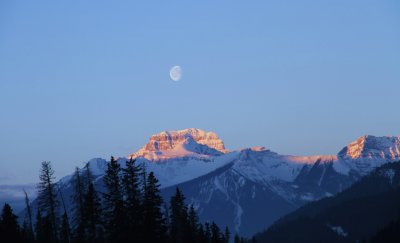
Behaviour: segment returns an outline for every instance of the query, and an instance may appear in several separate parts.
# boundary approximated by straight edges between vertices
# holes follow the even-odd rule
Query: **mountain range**
[[[161,184],[161,192],[167,202],[177,186],[182,190],[186,197],[188,203],[193,204],[198,213],[201,221],[215,221],[218,225],[227,226],[233,231],[247,237],[264,230],[274,222],[283,216],[310,202],[335,195],[343,191],[376,168],[389,162],[400,160],[400,137],[377,137],[369,135],[362,136],[345,147],[335,155],[321,156],[302,156],[282,155],[261,147],[248,148],[231,151],[225,148],[223,141],[214,133],[192,128],[186,130],[161,132],[150,137],[150,141],[140,149],[124,158],[118,158],[118,162],[124,165],[125,161],[131,158],[144,165],[147,171],[153,171]],[[104,190],[102,179],[107,165],[107,160],[100,158],[89,160],[89,166],[95,178],[95,185],[100,192]],[[72,174],[61,179],[58,183],[59,187],[67,199],[67,207],[71,206],[72,184]]]

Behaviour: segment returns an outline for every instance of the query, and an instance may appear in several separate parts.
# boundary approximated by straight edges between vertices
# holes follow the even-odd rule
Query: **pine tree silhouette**
[[[224,239],[226,243],[229,243],[230,239],[230,232],[228,227],[226,227],[225,230],[224,235]]]
[[[58,223],[57,211],[58,203],[56,195],[57,195],[56,190],[56,186],[54,182],[55,178],[54,171],[49,161],[42,162],[42,166],[39,177],[40,181],[38,185],[38,206],[41,212],[41,213],[45,213],[44,217],[50,221],[50,226],[52,233],[51,240],[57,241],[58,237],[58,228],[57,221]]]
[[[62,216],[62,219],[60,235],[60,243],[70,243],[70,229],[68,217],[66,212],[66,210]]]
[[[145,166],[137,166],[134,159],[127,161],[123,170],[118,162],[112,156],[110,161],[107,165],[107,169],[103,177],[105,192],[99,196],[95,188],[93,176],[87,163],[84,170],[76,168],[73,180],[73,188],[75,189],[71,198],[74,203],[72,207],[73,219],[70,224],[68,214],[71,213],[64,203],[61,187],[59,193],[64,211],[59,226],[53,223],[58,222],[57,215],[57,209],[58,203],[55,190],[54,173],[49,162],[43,162],[40,177],[38,207],[35,224],[36,242],[41,243],[68,243],[72,242],[87,243],[123,243],[127,242],[194,243],[227,243],[230,239],[230,233],[228,228],[222,233],[216,222],[201,224],[196,211],[193,205],[188,206],[185,202],[185,197],[182,191],[177,187],[175,195],[171,197],[169,207],[164,203],[160,193],[160,184],[152,171],[147,175]],[[32,242],[33,237],[28,236],[30,220],[25,220],[23,230],[19,229],[16,219],[10,206],[6,203],[0,222],[0,241],[6,240],[12,242]],[[244,238],[235,235],[234,242],[247,242]],[[30,209],[29,200],[26,194],[26,201],[27,213]],[[73,232],[73,238],[70,233],[72,226]],[[4,231],[10,233],[10,235],[4,235]]]
[[[175,196],[171,197],[170,204],[170,236],[172,242],[181,243],[186,242],[192,239],[188,239],[188,234],[190,234],[189,222],[188,218],[187,207],[184,201],[185,197],[177,186]]]
[[[49,216],[45,216],[43,217],[41,212],[39,208],[36,217],[36,223],[35,227],[36,233],[36,242],[45,243],[54,243],[58,241],[54,237],[54,232],[52,228],[52,224]]]
[[[123,194],[123,189],[121,183],[121,168],[119,163],[111,156],[111,161],[107,165],[107,169],[103,180],[107,191],[103,194],[105,206],[105,222],[107,237],[108,242],[123,243],[127,241],[127,227],[126,223],[127,221],[126,212],[124,207]]]
[[[218,243],[222,241],[221,238],[221,233],[220,229],[216,223],[214,222],[212,222],[210,229],[211,227],[211,243]]]
[[[147,178],[146,187],[143,204],[144,222],[143,221],[144,229],[144,236],[145,242],[166,242],[167,239],[166,234],[166,228],[161,210],[163,202],[160,192],[158,181],[153,172],[150,172]]]
[[[32,242],[34,239],[33,223],[32,214],[32,209],[28,195],[25,190],[23,190],[25,197],[25,201],[26,213],[24,222],[23,227],[23,237],[25,242]]]
[[[0,223],[1,233],[0,239],[4,242],[17,242],[21,240],[20,235],[20,230],[19,226],[17,222],[17,217],[13,212],[12,208],[9,204],[5,203],[3,208],[2,211]]]
[[[73,206],[72,209],[72,230],[73,234],[72,241],[78,243],[84,243],[85,235],[85,223],[83,217],[83,204],[85,189],[84,180],[83,182],[80,170],[77,166],[74,173],[72,183],[74,190],[72,197]]]
[[[189,208],[188,215],[189,238],[195,242],[200,242],[199,229],[199,221],[198,216],[192,204]]]
[[[123,173],[122,182],[124,191],[126,211],[128,220],[127,222],[127,227],[129,232],[128,237],[128,241],[143,242],[143,235],[142,237],[143,230],[143,213],[141,200],[142,196],[140,185],[140,176],[142,172],[141,167],[135,164],[135,160],[131,159],[126,161],[126,165],[124,169],[122,169],[122,175]]]
[[[87,228],[86,229],[87,234],[86,236],[87,242],[97,242],[103,239],[99,236],[102,234],[98,231],[102,231],[102,221],[101,217],[102,213],[100,200],[94,187],[93,183],[90,178],[88,182],[88,190],[86,194],[84,199],[83,212],[83,218],[86,223]]]

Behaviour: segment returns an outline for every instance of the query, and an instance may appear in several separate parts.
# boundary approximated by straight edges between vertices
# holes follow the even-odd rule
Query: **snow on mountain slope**
[[[311,201],[335,194],[352,183],[353,178],[341,175],[332,169],[332,157],[310,157],[282,156],[267,150],[246,149],[239,152],[238,156],[231,162],[203,176],[177,185],[184,193],[188,201],[194,205],[197,210],[202,221],[213,220],[221,225],[225,225],[245,236],[249,236],[269,225],[283,215]],[[162,189],[165,198],[169,198],[174,192],[175,186]]]
[[[234,168],[238,173],[255,182],[266,182],[279,179],[289,182],[293,181],[297,177],[301,170],[305,165],[312,164],[319,160],[323,162],[331,162],[337,159],[335,156],[290,156],[280,155],[269,150],[261,149],[260,148],[254,149],[243,149],[240,153],[239,161],[235,163]]]
[[[280,155],[260,147],[238,150],[238,156],[224,167],[192,180],[177,185],[183,190],[189,201],[194,204],[202,220],[213,220],[222,225],[226,225],[245,236],[254,234],[257,230],[266,227],[280,217],[294,209],[303,205],[308,202],[331,196],[349,187],[363,175],[383,163],[395,160],[397,157],[383,156],[379,164],[363,157],[357,158],[343,158],[340,153],[336,156],[300,156]],[[168,197],[174,192],[173,187],[168,187],[161,191]],[[359,162],[370,163],[368,167],[363,168],[351,165]],[[368,144],[363,150],[378,149]],[[381,146],[382,154],[392,150]]]
[[[137,164],[144,164],[147,171],[153,171],[159,180],[162,187],[166,187],[186,181],[208,173],[228,163],[238,156],[238,152],[228,152],[225,148],[223,143],[215,133],[192,128],[178,131],[167,131],[151,136],[150,141],[138,151],[127,158],[137,159]],[[107,161],[100,158],[96,158],[89,161],[89,167],[94,175],[102,177],[107,169]],[[127,159],[122,157],[117,159],[120,164],[124,166]],[[61,182],[66,182],[71,178],[69,176],[62,178]]]
[[[279,180],[287,182],[293,182],[301,172],[311,168],[316,161],[323,164],[332,164],[334,170],[340,174],[347,175],[351,172],[361,175],[384,163],[398,159],[400,155],[400,137],[384,137],[364,136],[351,143],[340,151],[337,156],[302,156],[280,155],[262,147],[257,147],[230,152],[226,150],[223,142],[214,132],[208,132],[198,129],[191,128],[177,131],[166,131],[151,136],[150,141],[138,151],[128,157],[136,159],[138,163],[144,163],[149,171],[154,171],[162,186],[166,187],[199,177],[227,164],[234,161],[233,170],[250,180],[264,184],[271,184],[271,182]],[[96,175],[102,175],[106,168],[106,160],[98,158],[89,161],[92,172]],[[126,159],[121,157],[120,161],[123,166]]]
[[[193,204],[199,215],[201,221],[215,221],[217,224],[227,226],[233,231],[238,232],[242,235],[247,236],[264,228],[264,226],[270,224],[275,220],[284,214],[297,208],[297,205],[290,202],[278,195],[268,186],[256,183],[237,173],[233,168],[233,162],[208,174],[190,181],[179,184],[179,187],[187,198],[187,202]],[[175,191],[175,187],[169,187],[161,190],[164,198],[169,198]]]
[[[345,174],[349,173],[349,171],[357,171],[360,175],[364,175],[376,168],[388,162],[400,160],[400,136],[389,136],[379,137],[368,135],[366,135],[359,138],[342,149],[338,154],[338,163],[335,163],[335,169]]]
[[[137,160],[137,163],[144,163],[148,171],[153,171],[160,181],[162,188],[194,179],[211,172],[229,163],[234,161],[232,169],[245,178],[254,182],[269,186],[283,182],[294,182],[300,174],[304,176],[312,171],[321,170],[321,174],[318,180],[319,185],[324,181],[327,167],[333,173],[337,173],[347,176],[352,173],[361,176],[382,164],[399,158],[399,137],[384,137],[364,136],[351,143],[340,151],[337,156],[302,156],[280,155],[262,147],[257,147],[230,152],[226,150],[223,142],[214,132],[208,132],[198,129],[191,128],[177,131],[167,131],[151,136],[150,141],[138,151],[128,156]],[[106,169],[106,160],[99,158],[88,161],[94,175],[103,175]],[[126,158],[119,158],[119,162],[124,166]],[[68,181],[69,177],[65,177],[62,181]],[[274,187],[278,191],[282,191],[282,188]],[[313,165],[318,161],[318,166]]]
[[[211,172],[225,165],[233,160],[238,156],[238,152],[232,152],[225,155],[219,156],[205,160],[194,157],[182,157],[174,159],[170,159],[155,163],[144,158],[138,158],[137,161],[139,163],[145,163],[146,170],[153,171],[160,182],[162,188],[178,184],[193,179]]]

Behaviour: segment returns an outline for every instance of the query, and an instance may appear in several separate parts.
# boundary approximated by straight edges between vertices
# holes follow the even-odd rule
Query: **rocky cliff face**
[[[377,137],[369,135],[366,135],[361,137],[344,148],[339,152],[338,157],[344,159],[357,159],[361,158],[372,159],[381,159],[396,160],[400,158],[400,136],[398,137],[393,136]]]
[[[345,173],[352,171],[354,171],[361,175],[365,175],[374,169],[388,162],[400,160],[400,137],[392,136],[377,137],[369,135],[365,135],[343,148],[338,154],[338,161],[334,165],[336,169]]]
[[[151,135],[150,141],[137,152],[128,156],[133,158],[140,157],[155,161],[175,157],[182,157],[192,155],[206,155],[219,155],[228,152],[225,148],[223,141],[213,132],[208,132],[198,129],[191,128],[177,131],[165,131],[152,136]]]

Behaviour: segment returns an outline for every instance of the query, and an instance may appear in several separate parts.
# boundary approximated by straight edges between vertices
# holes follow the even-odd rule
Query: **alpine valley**
[[[186,197],[187,203],[194,205],[202,222],[214,220],[218,225],[227,226],[233,231],[247,237],[264,230],[278,219],[308,203],[326,197],[331,197],[348,188],[354,183],[377,167],[400,159],[400,137],[378,137],[367,135],[361,137],[343,148],[337,155],[321,156],[301,156],[281,155],[262,147],[247,148],[234,151],[226,149],[222,140],[214,132],[208,132],[198,129],[192,128],[178,131],[167,131],[151,136],[150,141],[140,149],[124,158],[118,158],[118,162],[124,167],[126,159],[136,159],[137,164],[143,164],[147,171],[153,171],[161,184],[161,192],[166,201],[174,194],[176,186],[180,188]],[[108,162],[100,157],[88,162],[95,179],[95,185],[99,191],[105,191],[102,178]],[[73,191],[72,180],[72,175],[63,178],[59,181],[58,185],[67,201],[67,207],[71,207],[71,196]]]

